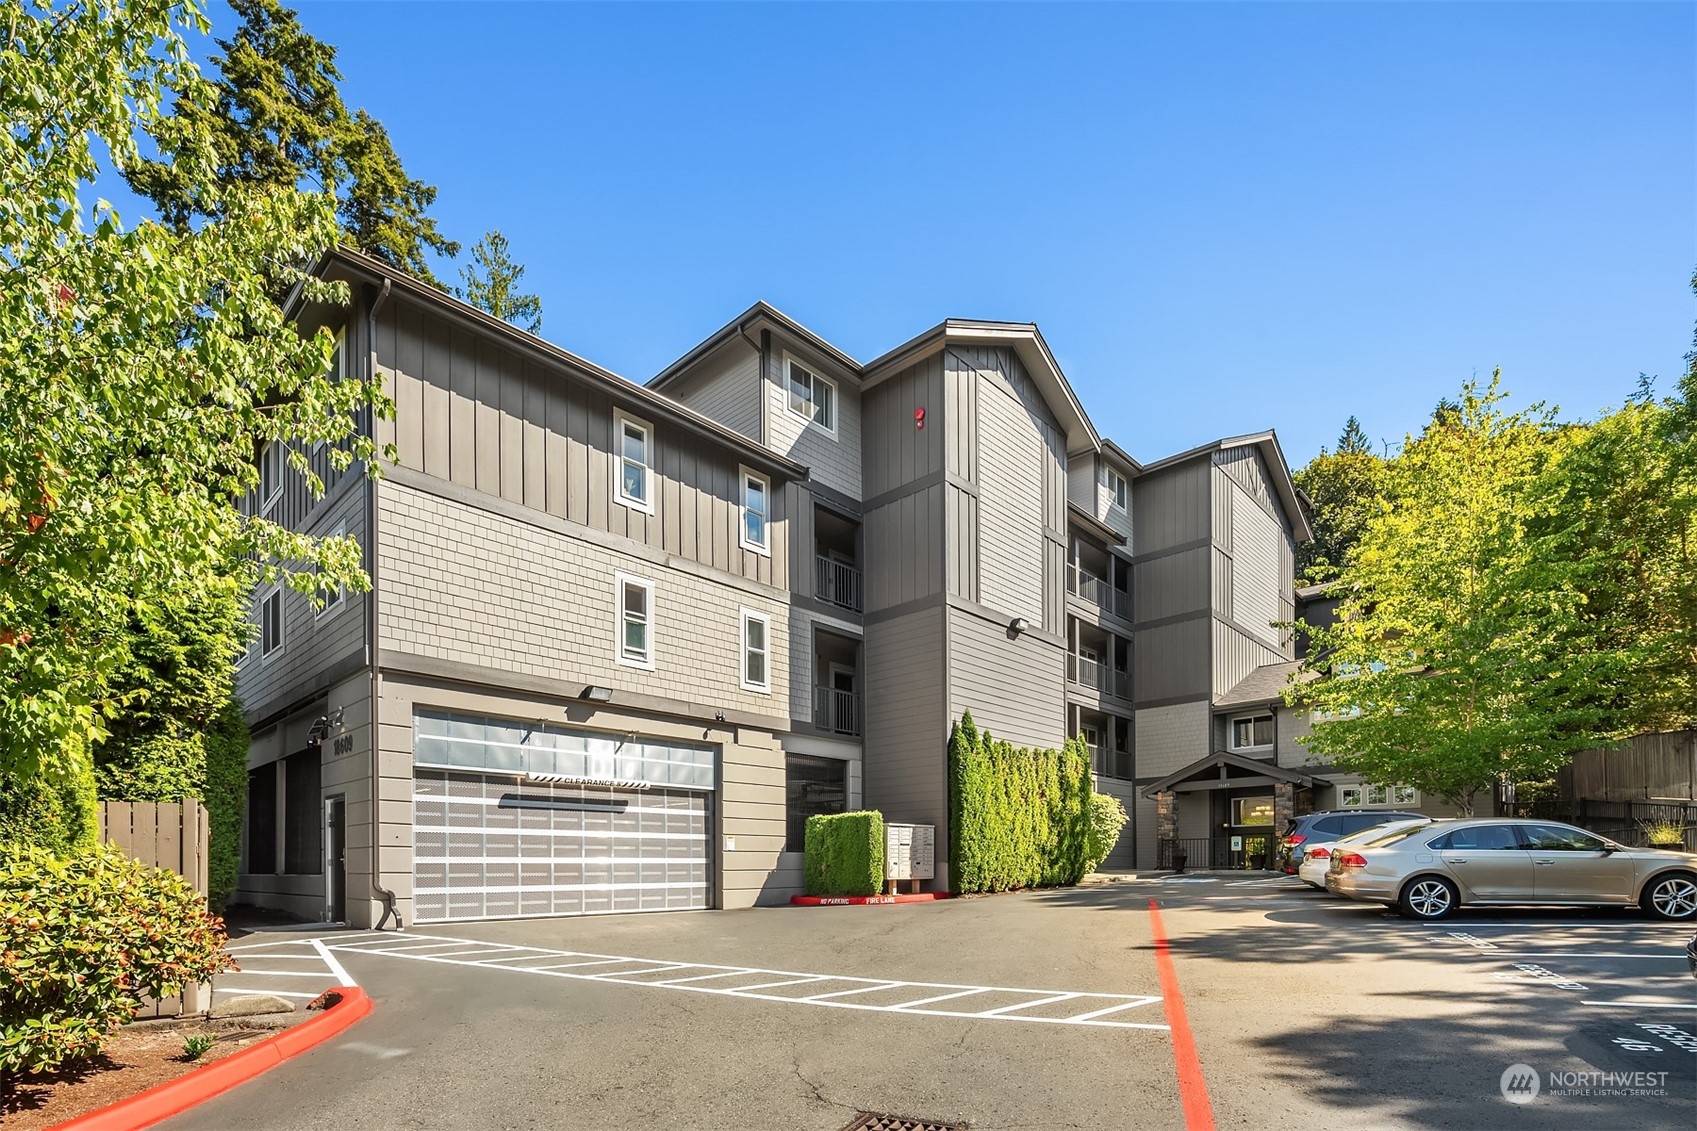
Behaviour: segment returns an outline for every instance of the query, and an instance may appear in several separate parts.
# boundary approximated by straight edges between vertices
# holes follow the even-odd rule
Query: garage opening
[[[613,736],[517,721],[420,711],[414,717],[414,917],[419,923],[704,908],[711,904],[711,800],[715,777],[715,748],[632,736]]]

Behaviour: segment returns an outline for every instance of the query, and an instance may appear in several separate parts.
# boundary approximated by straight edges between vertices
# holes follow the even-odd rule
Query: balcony
[[[863,587],[862,576],[859,570],[840,561],[817,554],[815,592],[819,600],[851,611],[860,612],[863,606]]]
[[[1076,568],[1068,571],[1069,592],[1086,602],[1128,622],[1131,618],[1130,593],[1115,588],[1103,579],[1081,568]]]
[[[1131,700],[1131,678],[1129,672],[1114,669],[1097,661],[1076,655],[1069,655],[1067,677],[1069,682],[1095,691],[1101,695],[1108,695],[1127,700]]]
[[[860,695],[856,692],[815,685],[814,691],[814,723],[817,729],[844,736],[857,737],[861,736],[860,707]]]

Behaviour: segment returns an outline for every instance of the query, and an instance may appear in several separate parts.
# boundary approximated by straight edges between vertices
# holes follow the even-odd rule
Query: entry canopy
[[[1305,788],[1329,784],[1327,779],[1295,769],[1280,767],[1267,760],[1247,757],[1227,751],[1218,751],[1186,766],[1144,788],[1141,795],[1150,798],[1161,792],[1186,792],[1236,788],[1244,786],[1276,784],[1282,782]]]

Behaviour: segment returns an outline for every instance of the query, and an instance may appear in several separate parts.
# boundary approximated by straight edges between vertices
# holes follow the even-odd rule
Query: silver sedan
[[[1355,899],[1390,904],[1412,918],[1435,921],[1466,905],[1637,905],[1664,919],[1690,920],[1697,916],[1697,854],[1665,850],[1628,848],[1577,827],[1555,822],[1502,818],[1446,820],[1425,826],[1399,830],[1333,852],[1325,883],[1328,890]]]

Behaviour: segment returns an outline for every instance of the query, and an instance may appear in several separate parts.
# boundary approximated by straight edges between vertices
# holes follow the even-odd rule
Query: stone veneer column
[[[1274,787],[1274,826],[1275,834],[1281,834],[1295,815],[1295,790],[1290,782],[1275,782]]]

